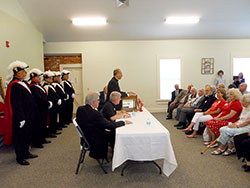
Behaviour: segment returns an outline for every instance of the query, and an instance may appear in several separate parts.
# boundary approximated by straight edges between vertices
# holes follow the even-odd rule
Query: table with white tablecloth
[[[153,161],[159,159],[163,159],[163,166],[162,170],[165,175],[168,176],[177,168],[177,163],[171,142],[170,135],[169,131],[145,108],[143,108],[143,112],[132,112],[131,118],[127,119],[133,122],[133,124],[123,126],[116,129],[116,135],[114,151],[112,166],[113,171],[118,167],[128,160],[137,161]]]

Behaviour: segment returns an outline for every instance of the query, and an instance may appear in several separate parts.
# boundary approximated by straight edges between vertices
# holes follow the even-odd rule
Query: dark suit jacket
[[[107,95],[106,97],[104,91],[100,91],[99,94],[100,94],[99,99],[100,101],[99,102],[98,111],[102,110],[103,107],[106,101],[107,97]]]
[[[90,150],[89,156],[94,158],[97,159],[106,158],[107,156],[108,146],[108,142],[107,135],[105,129],[114,130],[118,127],[122,126],[125,124],[123,121],[115,122],[108,121],[108,120],[104,118],[100,112],[94,109],[89,105],[84,105],[86,106],[81,106],[77,109],[76,120],[78,124],[82,130],[91,147]]]
[[[171,102],[173,102],[178,95],[176,97],[175,92],[177,90],[174,90],[171,94]],[[180,94],[182,90],[183,89],[179,89],[179,93],[177,94]]]
[[[199,106],[198,109],[202,109],[202,112],[204,112],[208,110],[212,105],[215,100],[217,100],[217,98],[213,95],[209,95],[211,96],[205,96],[202,102]]]
[[[110,94],[114,91],[120,92],[121,93],[121,97],[127,97],[127,96],[126,92],[122,92],[120,89],[118,81],[114,76],[109,82],[108,84],[108,88],[107,99],[108,101],[109,99]]]
[[[119,85],[118,80],[114,77],[109,81],[108,86],[107,100],[108,102],[110,94],[114,91],[120,92],[121,94],[121,98],[129,96],[126,93],[126,92],[121,91]],[[122,99],[118,105],[116,105],[116,109],[118,110],[121,110],[122,108]]]

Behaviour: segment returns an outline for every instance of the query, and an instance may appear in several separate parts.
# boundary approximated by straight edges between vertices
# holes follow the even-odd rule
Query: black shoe
[[[246,169],[243,171],[247,172],[250,172],[250,166],[247,166],[243,169]]]
[[[57,128],[57,130],[62,130],[61,126],[60,128]]]
[[[52,142],[50,141],[45,140],[41,143],[46,144],[48,144]]]
[[[243,167],[241,168],[244,168],[244,170],[247,166],[247,164],[245,164],[241,166]]]
[[[18,163],[21,165],[28,166],[30,163],[28,161],[24,160],[17,160],[17,164]]]
[[[185,132],[186,135],[190,135],[194,132],[192,131],[194,130]]]
[[[66,127],[68,126],[65,125],[61,126],[61,128],[68,128]]]
[[[44,148],[42,144],[32,144],[32,147],[37,148]]]
[[[166,120],[172,119],[172,116],[168,116],[167,115]]]
[[[179,129],[183,129],[188,128],[186,126],[182,125],[176,128]]]
[[[60,132],[56,132],[55,135],[60,135],[62,133]]]
[[[179,124],[174,125],[174,127],[178,127],[182,126],[182,125],[178,123]]]
[[[51,138],[55,138],[58,137],[54,134],[50,134],[46,137]]]
[[[37,156],[39,155],[29,153],[25,158],[26,159],[31,159],[39,157]]]

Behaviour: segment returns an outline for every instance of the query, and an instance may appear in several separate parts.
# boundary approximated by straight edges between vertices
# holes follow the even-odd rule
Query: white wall
[[[43,61],[43,37],[41,33],[37,31],[37,29],[33,26],[31,22],[22,9],[17,0],[0,0],[0,29],[1,27],[0,36],[0,76],[5,80],[8,73],[7,71],[7,67],[12,61],[19,60],[26,62],[31,68],[37,67],[43,70],[44,66]],[[5,45],[6,40],[10,42],[10,46],[8,49]]]
[[[214,80],[216,73],[219,69],[223,69],[228,83],[231,83],[231,61],[232,55],[250,55],[250,39],[242,40],[175,40],[153,41],[115,41],[93,42],[74,42],[52,43],[46,43],[44,47],[45,54],[82,53],[83,61],[83,86],[85,96],[88,91],[100,91],[106,83],[111,79],[113,69],[118,68],[122,69],[124,77],[120,82],[120,86],[123,91],[135,91],[143,101],[146,107],[153,111],[163,110],[166,108],[166,104],[160,104],[155,101],[158,99],[157,82],[157,61],[159,58],[170,57],[180,57],[182,61],[182,87],[185,88],[189,83],[193,83],[198,88],[204,87],[205,84],[212,84]],[[201,59],[206,57],[210,57],[215,59],[215,73],[212,75],[201,75]]]

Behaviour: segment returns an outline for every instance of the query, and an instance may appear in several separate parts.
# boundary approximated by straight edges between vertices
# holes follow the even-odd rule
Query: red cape
[[[21,80],[15,80],[10,83],[9,84],[7,88],[5,99],[4,110],[4,142],[5,145],[9,145],[12,144],[12,132],[13,116],[12,112],[11,101],[10,99],[12,86],[13,84],[20,81]]]

